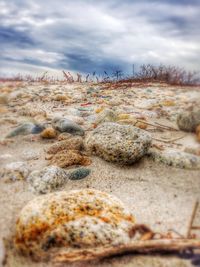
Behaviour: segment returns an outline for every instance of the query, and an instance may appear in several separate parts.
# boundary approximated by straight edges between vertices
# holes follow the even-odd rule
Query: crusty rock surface
[[[86,137],[85,144],[86,149],[92,153],[99,156],[108,161],[121,163],[124,164],[131,164],[137,161],[146,154],[151,143],[151,139],[150,135],[146,133],[146,132],[135,127],[130,125],[120,125],[116,123],[104,123],[98,127]]]
[[[83,136],[84,134],[84,130],[76,123],[68,119],[60,117],[55,117],[52,122],[52,126],[57,130],[61,132],[64,132],[71,133],[71,134]]]
[[[31,189],[35,192],[40,194],[42,193],[46,193],[51,192],[57,189],[62,186],[65,182],[68,176],[66,172],[63,169],[56,166],[48,166],[41,170],[35,171],[34,171],[28,176],[27,181],[29,182]]]
[[[197,127],[200,123],[200,108],[196,108],[189,112],[190,111],[180,113],[177,118],[177,124],[180,130],[186,131],[189,132],[195,132],[195,131]]]
[[[80,136],[76,136],[74,137],[69,137],[68,139],[61,141],[57,142],[52,145],[47,149],[47,153],[52,154],[54,154],[60,151],[65,150],[71,150],[69,149],[77,150],[81,150],[81,149],[83,145],[83,141],[81,137]]]
[[[50,259],[52,254],[55,255],[64,250],[71,252],[77,248],[96,248],[99,246],[116,245],[129,242],[131,237],[130,232],[135,223],[134,217],[124,206],[122,202],[117,198],[101,191],[89,189],[84,189],[80,190],[75,190],[67,192],[63,191],[52,193],[38,197],[29,202],[22,210],[19,215],[16,225],[16,230],[14,240],[16,249],[25,255],[34,257],[37,260],[42,259]]]
[[[156,162],[160,162],[173,167],[185,169],[200,169],[200,156],[190,154],[190,153],[185,152],[172,149],[167,149],[163,151],[153,148],[152,148],[149,150],[149,154]]]

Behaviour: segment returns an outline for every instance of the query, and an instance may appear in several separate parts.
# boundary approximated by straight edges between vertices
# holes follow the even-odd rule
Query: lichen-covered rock
[[[65,150],[81,150],[81,149],[83,146],[83,141],[81,137],[79,136],[75,136],[73,137],[69,137],[68,139],[61,141],[57,142],[49,147],[47,151],[47,153],[51,154],[55,154],[60,151]]]
[[[78,180],[82,179],[86,177],[90,174],[91,170],[87,168],[80,168],[76,169],[71,172],[70,171],[69,178],[71,180]]]
[[[1,170],[0,175],[0,177],[5,179],[7,181],[11,181],[22,180],[26,179],[28,175],[30,172],[30,170],[28,166],[25,162],[13,162],[8,164]]]
[[[124,164],[131,164],[137,161],[146,154],[151,143],[151,139],[150,135],[146,133],[146,132],[135,127],[130,125],[122,125],[115,123],[104,123],[98,127],[91,133],[87,137],[85,141],[85,146],[87,150],[99,156],[108,161],[114,162],[118,162]]]
[[[37,193],[46,193],[51,192],[59,188],[65,183],[68,176],[66,172],[62,169],[58,167],[54,166],[48,166],[50,167],[45,167],[45,168],[39,171],[34,171],[30,173],[27,179],[30,185],[32,190]]]
[[[31,256],[36,260],[50,260],[61,252],[65,252],[65,255],[70,252],[77,251],[77,247],[83,249],[92,248],[96,248],[109,245],[117,245],[127,243],[131,240],[130,233],[132,228],[135,224],[134,218],[124,206],[119,199],[106,193],[95,190],[87,189],[66,192],[64,191],[52,193],[38,197],[28,203],[22,210],[19,215],[16,225],[16,229],[14,239],[15,249],[24,255]]]
[[[79,125],[72,121],[68,119],[64,118],[57,117],[52,120],[52,126],[57,130],[61,132],[64,132],[71,133],[71,134],[83,136],[84,135],[84,131]]]
[[[75,150],[62,150],[51,156],[50,163],[51,165],[55,165],[62,168],[68,167],[74,165],[81,165],[86,166],[91,164],[91,161],[89,157],[82,155],[83,154],[79,151]]]
[[[20,125],[12,131],[5,137],[9,138],[14,137],[20,135],[37,134],[43,131],[44,130],[44,126],[36,124],[29,122],[25,123],[22,123],[24,124]]]
[[[45,139],[51,139],[56,138],[57,134],[56,130],[51,127],[47,127],[49,128],[44,129],[40,134],[41,137]]]
[[[197,156],[186,152],[175,150],[170,149],[166,149],[162,151],[159,150],[154,148],[149,149],[149,153],[150,157],[154,159],[156,162],[160,162],[166,164],[166,165],[184,169],[200,169],[200,156]]]
[[[177,124],[180,130],[191,132],[193,132],[197,129],[196,128],[200,123],[200,108],[196,108],[189,112],[183,112],[178,115],[177,120]]]

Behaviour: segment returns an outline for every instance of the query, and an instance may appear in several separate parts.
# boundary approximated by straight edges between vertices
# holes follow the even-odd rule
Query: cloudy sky
[[[46,71],[59,71],[63,69],[84,73],[96,71],[100,73],[105,70],[110,72],[114,69],[122,69],[125,73],[131,74],[133,62],[136,67],[143,63],[164,64],[171,64],[193,70],[200,70],[200,0],[100,0],[4,0],[0,0],[0,75],[9,75],[17,73],[38,73]]]

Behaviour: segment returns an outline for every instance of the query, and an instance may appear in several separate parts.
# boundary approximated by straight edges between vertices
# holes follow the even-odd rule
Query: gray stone
[[[200,169],[200,157],[192,154],[181,151],[169,149],[165,149],[164,151],[161,151],[157,149],[153,148],[152,147],[149,151],[149,154],[151,158],[157,162],[160,162],[165,164],[166,165],[178,168],[185,169]]]
[[[64,118],[63,118],[58,117],[54,118],[52,122],[52,126],[57,130],[61,132],[64,132],[71,133],[71,134],[83,136],[84,135],[84,131],[79,125],[72,121],[68,119]]]
[[[45,167],[45,168],[39,171],[34,171],[28,176],[27,180],[29,183],[32,190],[37,193],[42,194],[46,193],[51,192],[57,189],[63,185],[68,177],[67,173],[63,169],[56,166],[48,166],[50,167]]]
[[[121,163],[122,164],[131,164],[137,161],[146,154],[151,143],[151,136],[147,133],[140,129],[130,125],[122,125],[115,123],[103,123],[92,132],[88,135],[85,141],[85,146],[88,151],[94,154],[99,156],[108,161]]]
[[[5,137],[9,138],[14,137],[20,135],[37,134],[43,131],[45,127],[41,125],[32,123],[30,122],[26,122],[28,123],[24,123],[20,125],[12,131]]]
[[[5,165],[5,166],[2,170],[0,174],[0,178],[1,177],[9,181],[23,180],[26,179],[30,172],[30,170],[27,164],[28,163],[22,162],[13,162]]]
[[[200,108],[197,108],[192,111],[188,112],[183,112],[178,115],[177,120],[177,124],[180,130],[186,131],[189,132],[194,132],[197,126],[200,125]]]
[[[104,110],[100,113],[98,115],[95,122],[97,125],[105,122],[116,122],[117,120],[117,114],[112,110],[110,109],[106,109]]]
[[[91,170],[87,168],[79,168],[77,169],[76,169],[69,174],[69,179],[72,180],[78,180],[82,179],[86,177],[90,174]]]

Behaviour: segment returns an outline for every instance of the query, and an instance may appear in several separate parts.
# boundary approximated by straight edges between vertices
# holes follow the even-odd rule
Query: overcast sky
[[[133,63],[137,66],[143,63],[164,64],[171,64],[193,70],[200,70],[200,0],[132,0],[17,0],[0,0],[0,75],[16,73],[38,73],[46,70],[53,71],[65,69],[81,73],[111,71],[115,69],[121,69],[128,74],[131,73]]]

